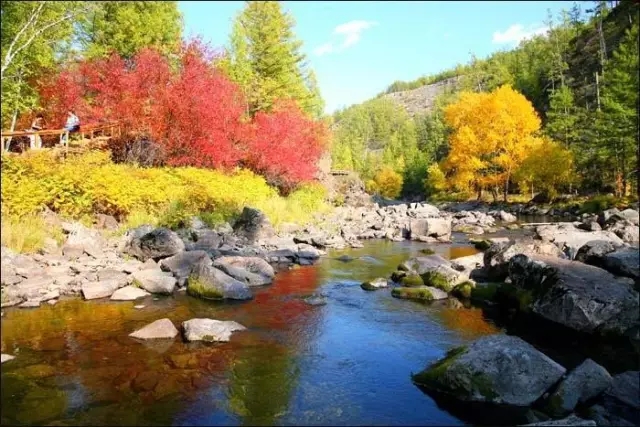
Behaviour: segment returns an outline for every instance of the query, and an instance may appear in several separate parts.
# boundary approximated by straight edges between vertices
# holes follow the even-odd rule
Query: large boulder
[[[609,225],[605,226],[605,230],[609,232],[613,232],[617,236],[624,242],[634,243],[640,241],[640,231],[638,225],[631,222],[625,219],[623,219]]]
[[[112,279],[110,280],[105,280],[98,282],[91,282],[83,284],[81,290],[83,295],[86,300],[105,298],[109,297],[119,288],[120,282],[117,280]]]
[[[158,228],[140,236],[133,235],[126,246],[124,252],[137,258],[143,261],[150,259],[157,259],[166,258],[177,254],[185,250],[185,244],[176,233],[166,228]]]
[[[565,374],[565,368],[537,350],[532,346],[518,337],[503,335],[491,335],[479,339],[467,347],[459,347],[448,352],[447,356],[413,377],[415,383],[428,389],[467,402],[478,402],[523,407],[527,407],[537,400],[555,383]]]
[[[166,318],[157,320],[130,334],[131,337],[145,340],[148,339],[173,339],[179,332],[168,317]]]
[[[565,223],[563,224],[558,224],[539,226],[536,229],[537,236],[543,241],[553,243],[566,252],[570,259],[574,258],[580,248],[589,241],[598,240],[610,241],[615,245],[621,246],[624,242],[616,234],[611,231],[602,231],[588,232],[577,228],[571,223]]]
[[[234,321],[223,321],[205,318],[198,318],[194,319],[191,319],[182,323],[184,338],[188,341],[223,342],[228,342],[233,332],[238,331],[247,330],[244,326]]]
[[[604,256],[620,247],[612,242],[607,240],[594,240],[586,243],[579,249],[575,257],[575,260],[599,267],[602,267]]]
[[[230,276],[238,280],[246,283],[250,286],[259,286],[271,284],[275,276],[275,272],[272,266],[262,258],[255,257],[223,256],[215,259],[213,263],[214,267],[218,268]]]
[[[134,280],[134,284],[136,284],[141,288],[151,293],[164,294],[171,294],[175,290],[176,278],[169,273],[162,272],[160,269],[146,269],[137,271],[132,274]]]
[[[126,286],[117,290],[112,294],[110,299],[116,301],[130,301],[138,299],[150,294],[144,290],[139,288],[135,286]]]
[[[612,382],[612,378],[606,369],[590,359],[587,359],[572,371],[569,374],[559,385],[555,391],[551,394],[545,406],[545,412],[554,417],[559,417],[567,415],[571,413],[579,403],[584,403],[596,397],[609,388]]]
[[[173,256],[164,259],[159,262],[161,269],[172,273],[175,278],[179,280],[188,278],[197,264],[198,265],[202,260],[210,259],[206,251],[200,250],[195,250],[193,251],[189,251],[181,252]]]
[[[614,376],[610,386],[603,394],[596,405],[589,408],[589,418],[595,420],[599,426],[636,426],[640,425],[640,400],[638,397],[640,394],[640,371],[628,371]]]
[[[225,273],[221,270],[212,266],[209,262],[203,261],[198,264],[189,278],[187,286],[187,294],[204,299],[229,299],[246,300],[252,298],[252,294],[247,284],[233,278]]]
[[[245,237],[250,243],[255,243],[261,240],[270,238],[275,236],[275,232],[269,220],[264,213],[257,209],[249,207],[245,207],[240,216],[233,226],[234,231],[237,235]]]
[[[628,277],[635,280],[636,284],[640,283],[640,252],[638,247],[627,247],[605,254],[602,259],[602,268],[616,275]]]
[[[94,258],[100,258],[104,257],[103,247],[104,241],[99,233],[95,230],[91,230],[78,223],[63,223],[63,230],[68,232],[68,236],[62,248],[62,254],[69,258],[78,258],[86,253]]]
[[[414,219],[409,222],[409,235],[412,240],[422,240],[425,238],[431,238],[443,241],[450,241],[451,235],[451,219],[443,218],[429,218],[427,219]]]
[[[530,258],[525,255],[517,255],[509,262],[509,276],[513,285],[531,293],[531,311],[546,319],[580,332],[610,335],[624,335],[639,326],[639,308],[638,292],[634,291],[626,282],[620,281],[608,272],[602,269],[575,261],[541,256]]]
[[[484,252],[483,259],[485,270],[487,274],[491,279],[499,281],[504,280],[508,275],[509,262],[511,258],[518,254],[533,255],[543,255],[560,257],[564,256],[560,248],[549,242],[527,239],[517,241],[495,242]]]
[[[573,414],[565,418],[554,420],[549,420],[526,424],[521,425],[521,427],[596,427],[597,425],[595,421],[591,420],[585,420]]]

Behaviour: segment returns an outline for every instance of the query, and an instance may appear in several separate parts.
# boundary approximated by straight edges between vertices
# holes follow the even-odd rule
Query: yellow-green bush
[[[392,199],[398,197],[402,189],[403,180],[402,176],[389,167],[384,166],[375,176],[374,181],[377,188],[377,192],[384,197]]]
[[[53,227],[45,223],[42,217],[34,215],[27,215],[20,218],[2,217],[1,234],[1,241],[2,245],[18,252],[28,253],[35,252],[43,248],[47,237],[50,237],[56,240],[58,244],[62,244],[63,236],[62,229],[58,227]]]
[[[180,168],[142,168],[130,165],[112,163],[107,152],[91,152],[58,160],[49,152],[27,152],[20,156],[2,155],[2,215],[10,217],[20,217],[41,211],[45,206],[66,217],[79,218],[101,213],[113,215],[131,225],[140,222],[155,222],[177,227],[191,215],[203,214],[210,220],[229,220],[239,213],[243,207],[248,205],[263,210],[275,224],[286,222],[304,223],[310,220],[313,213],[326,209],[324,188],[317,184],[306,185],[284,198],[261,177],[247,170],[236,170],[229,174],[218,171],[190,167]]]

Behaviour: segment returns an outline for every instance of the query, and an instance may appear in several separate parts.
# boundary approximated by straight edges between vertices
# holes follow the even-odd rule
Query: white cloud
[[[360,41],[362,32],[376,25],[376,22],[360,20],[354,20],[335,27],[332,33],[333,37],[342,37],[342,42],[328,42],[316,48],[314,52],[317,56],[342,51],[356,44]]]
[[[546,34],[549,28],[545,26],[539,27],[529,27],[529,29],[525,29],[523,25],[519,24],[513,24],[506,31],[502,32],[497,31],[493,33],[492,43],[497,44],[516,44],[523,40],[532,38],[537,35]]]

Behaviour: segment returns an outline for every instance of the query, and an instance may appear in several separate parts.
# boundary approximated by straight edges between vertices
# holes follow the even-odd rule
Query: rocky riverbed
[[[502,210],[467,210],[449,207],[442,210],[425,202],[384,206],[339,208],[321,224],[301,229],[290,224],[277,233],[260,211],[247,207],[233,226],[225,224],[211,230],[195,217],[189,227],[176,231],[146,226],[131,230],[121,237],[107,238],[98,230],[60,221],[67,236],[63,247],[49,245],[43,253],[29,256],[16,254],[2,247],[2,307],[15,306],[27,309],[54,303],[66,295],[91,299],[129,300],[185,292],[189,297],[205,300],[251,300],[259,288],[271,284],[280,272],[315,263],[331,249],[359,248],[366,239],[408,240],[433,244],[451,242],[452,232],[468,233],[485,253],[450,260],[431,253],[403,260],[396,271],[361,283],[364,290],[390,293],[395,298],[428,301],[441,300],[470,300],[505,309],[599,340],[606,340],[640,347],[638,311],[638,211],[631,209],[606,211],[594,216],[586,215],[567,223],[527,226],[529,237],[515,240],[506,238],[482,238],[482,234],[521,227],[515,214]],[[413,379],[427,391],[465,402],[513,408],[503,422],[533,422],[562,418],[574,412],[603,426],[639,422],[627,413],[637,407],[629,393],[637,389],[638,371],[610,375],[605,368],[588,359],[567,374],[567,369],[517,337],[505,337],[452,350],[450,355]],[[195,318],[183,321],[179,330],[170,319],[160,318],[131,334],[138,339],[172,338],[181,333],[184,340],[228,341],[233,333],[246,327],[234,321],[224,322],[209,318]],[[575,378],[585,369],[602,373],[603,380],[588,397],[575,396]],[[510,370],[509,362],[519,374],[491,376],[498,365]],[[322,305],[323,296],[312,296],[307,304]],[[100,217],[101,226],[113,226],[114,218]],[[636,378],[636,388],[625,388],[629,378]],[[520,360],[530,360],[530,369],[523,371]],[[2,363],[11,362],[14,355],[4,353]],[[465,357],[478,363],[454,364]],[[519,382],[527,383],[533,389],[522,388]]]

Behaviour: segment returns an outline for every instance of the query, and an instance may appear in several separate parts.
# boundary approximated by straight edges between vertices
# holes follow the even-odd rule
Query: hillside
[[[416,114],[423,113],[432,113],[436,99],[440,95],[448,91],[456,91],[460,85],[461,77],[457,76],[435,83],[427,85],[411,90],[390,93],[382,95],[382,98],[391,100],[403,107],[413,118]]]

